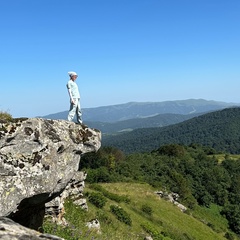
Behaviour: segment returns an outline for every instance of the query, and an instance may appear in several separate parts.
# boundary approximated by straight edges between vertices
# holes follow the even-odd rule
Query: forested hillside
[[[152,128],[138,129],[131,132],[113,136],[107,136],[103,138],[102,145],[105,146],[113,146],[118,148],[127,153],[151,151],[165,144],[178,143],[188,145],[193,143],[197,143],[214,148],[215,150],[238,154],[240,151],[240,108],[236,107],[237,108],[229,108],[222,110],[205,114],[183,122],[173,125],[161,128]]]
[[[189,114],[185,115],[181,114],[177,114],[167,113],[165,114],[159,114],[155,116],[151,117],[143,118],[137,118],[114,122],[113,123],[103,122],[86,122],[86,125],[92,128],[93,128],[97,129],[101,131],[103,135],[110,134],[125,132],[127,132],[131,131],[135,129],[141,128],[158,127],[162,127],[174,124],[185,121],[192,118],[203,114],[204,113]]]
[[[213,149],[194,144],[186,146],[175,144],[168,144],[148,153],[136,153],[125,156],[119,149],[108,147],[103,147],[96,153],[86,154],[81,160],[81,168],[88,172],[87,182],[92,183],[123,182],[144,182],[150,184],[156,189],[166,192],[174,192],[179,194],[180,198],[180,202],[189,208],[193,215],[198,206],[203,206],[209,209],[213,204],[219,206],[219,212],[223,217],[227,219],[230,229],[236,233],[240,234],[240,161],[240,156],[222,155],[215,154]],[[213,227],[219,231],[224,231],[219,229],[220,223],[213,222],[208,225]]]

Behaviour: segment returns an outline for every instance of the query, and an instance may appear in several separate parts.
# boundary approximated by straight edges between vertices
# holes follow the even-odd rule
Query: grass
[[[210,207],[211,208],[201,207],[197,206],[194,211],[193,214],[194,217],[200,221],[211,227],[211,228],[217,232],[224,232],[228,227],[228,223],[226,219],[221,216],[220,212],[222,208],[220,206],[212,204]]]
[[[12,118],[11,114],[10,114],[6,112],[0,111],[0,121],[7,122],[12,120]]]
[[[57,235],[69,240],[93,239],[110,240],[143,240],[146,236],[151,235],[153,239],[174,240],[220,240],[227,239],[223,236],[228,232],[226,220],[219,213],[221,209],[217,205],[212,205],[209,209],[200,207],[196,207],[193,211],[188,211],[188,213],[183,213],[174,205],[158,197],[154,192],[156,190],[147,184],[133,183],[110,183],[106,184],[101,184],[102,188],[109,192],[122,196],[128,196],[131,202],[116,202],[108,198],[105,205],[100,209],[88,201],[89,211],[85,211],[71,202],[71,200],[67,201],[65,205],[66,215],[65,217],[69,223],[69,228],[62,228],[46,220],[44,226],[45,232]],[[116,217],[110,210],[110,205],[116,205],[122,208],[130,217],[132,222],[131,226],[119,221]],[[96,218],[99,220],[101,225],[101,235],[93,230],[90,231],[86,226],[86,222]],[[84,191],[86,193],[90,193],[95,191],[87,185]],[[152,213],[144,212],[142,206],[148,206]],[[235,239],[238,239],[235,235]]]

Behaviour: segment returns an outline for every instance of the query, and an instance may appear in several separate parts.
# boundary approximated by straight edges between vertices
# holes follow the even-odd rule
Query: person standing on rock
[[[68,74],[70,78],[67,84],[67,87],[70,99],[70,109],[68,115],[68,121],[72,121],[76,113],[77,120],[77,123],[82,124],[82,114],[80,104],[80,94],[78,89],[78,85],[76,84],[76,80],[78,76],[76,72],[70,71]]]

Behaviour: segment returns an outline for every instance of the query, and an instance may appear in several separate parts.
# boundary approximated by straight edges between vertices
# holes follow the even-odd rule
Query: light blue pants
[[[77,98],[72,99],[74,100],[74,104],[72,103],[70,103],[70,109],[68,115],[68,121],[72,121],[76,113],[77,120],[77,123],[80,123],[81,125],[82,121],[82,114],[80,104],[80,100],[81,99]]]

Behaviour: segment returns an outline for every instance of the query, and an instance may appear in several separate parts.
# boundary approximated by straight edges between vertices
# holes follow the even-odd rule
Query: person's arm
[[[74,100],[71,93],[71,91],[68,87],[68,91],[70,98],[70,102],[73,103],[74,103]]]
[[[70,102],[73,103],[74,103],[73,97],[72,96],[71,89],[69,85],[70,84],[67,84],[68,94],[69,92]]]

